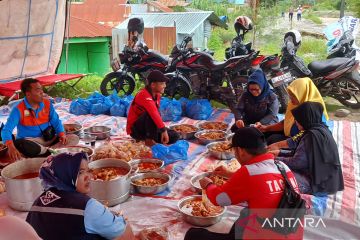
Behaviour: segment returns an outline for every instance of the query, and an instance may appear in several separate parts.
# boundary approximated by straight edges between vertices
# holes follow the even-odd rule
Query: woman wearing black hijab
[[[296,147],[293,151],[279,150],[272,152],[279,157],[275,158],[286,163],[293,172],[299,185],[300,191],[307,194],[326,193],[331,194],[344,189],[344,184],[340,160],[337,146],[333,137],[330,131],[326,125],[322,123],[323,107],[320,103],[314,102],[306,102],[291,111],[301,132],[295,139]]]

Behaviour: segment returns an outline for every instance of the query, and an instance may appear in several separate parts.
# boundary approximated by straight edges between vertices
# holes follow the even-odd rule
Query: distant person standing
[[[293,18],[293,9],[291,6],[289,9],[289,21],[291,22]]]
[[[299,7],[297,9],[297,21],[301,21],[302,12],[302,8],[300,4]]]

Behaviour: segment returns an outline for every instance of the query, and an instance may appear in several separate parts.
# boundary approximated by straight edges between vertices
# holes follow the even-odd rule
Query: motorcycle
[[[360,85],[359,64],[355,57],[349,58],[338,57],[320,61],[313,61],[306,66],[303,60],[296,55],[297,48],[294,44],[291,36],[285,39],[283,50],[282,48],[283,55],[280,66],[289,68],[291,75],[297,78],[304,77],[310,77],[320,92],[323,97],[329,96],[337,100],[344,105],[351,108],[356,109],[360,109]]]
[[[286,110],[289,98],[286,89],[288,85],[293,79],[291,74],[286,67],[280,68],[279,65],[280,61],[279,56],[276,54],[269,56],[259,56],[258,63],[253,63],[257,66],[252,67],[253,69],[260,68],[262,69],[266,76],[270,85],[273,89],[275,93],[278,97],[279,103],[279,112],[283,114]],[[232,40],[231,47],[226,49],[225,52],[226,60],[232,57],[245,55],[256,51],[252,49],[252,43],[243,44],[244,35],[238,35]],[[246,69],[240,73],[246,78],[253,70]]]
[[[168,68],[176,68],[174,72],[166,74],[170,79],[165,90],[166,94],[171,97],[189,97],[189,94],[183,94],[183,92],[190,92],[200,98],[213,99],[227,105],[231,108],[234,107],[237,101],[244,89],[244,85],[246,85],[246,78],[244,79],[239,73],[241,70],[250,68],[253,61],[257,58],[258,52],[254,52],[249,55],[234,57],[224,62],[215,62],[212,56],[204,52],[198,52],[186,47],[188,42],[191,41],[191,37],[189,36],[184,38],[183,42],[179,46],[175,46],[172,51],[170,56],[172,60]],[[180,93],[180,96],[176,96],[176,93]]]
[[[140,45],[135,49],[133,49],[127,46],[125,46],[124,50],[119,54],[120,64],[117,60],[112,63],[113,72],[107,74],[101,83],[100,88],[102,94],[106,96],[112,93],[115,88],[119,95],[130,95],[134,91],[135,87],[135,79],[137,76],[140,81],[145,81],[146,78],[151,71],[156,69],[164,73],[168,65],[169,58],[154,51],[148,50],[146,46]],[[123,66],[121,68],[120,62]]]
[[[327,59],[339,57],[351,58],[356,56],[356,50],[357,49],[353,48],[354,38],[351,31],[345,31],[344,33],[339,40],[339,42],[334,45],[331,49],[329,53]]]

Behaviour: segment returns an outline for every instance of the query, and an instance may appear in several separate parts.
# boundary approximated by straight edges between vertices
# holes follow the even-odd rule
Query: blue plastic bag
[[[126,115],[124,116],[128,116],[128,113],[132,102],[134,98],[134,96],[130,95],[125,96],[123,99],[122,97],[122,101],[126,104]]]
[[[185,116],[186,112],[186,106],[189,101],[189,99],[183,97],[178,100],[181,104],[182,110],[182,116]]]
[[[125,117],[126,115],[127,105],[128,104],[121,100],[118,101],[118,102],[113,105],[112,106],[110,109],[110,115],[112,116],[116,116]]]
[[[113,93],[111,95],[107,96],[107,100],[108,99],[114,104],[118,103],[122,100],[121,99],[118,95],[116,90],[113,90]]]
[[[94,92],[94,93],[90,95],[87,99],[89,101],[93,104],[97,104],[101,102],[103,102],[106,97],[101,94],[98,92]]]
[[[165,98],[161,98],[160,105],[160,110],[161,116],[163,121],[178,121],[181,119],[182,113],[181,103],[175,99],[170,99],[163,97]]]
[[[184,140],[180,140],[176,142],[176,143],[169,146],[166,146],[162,144],[157,144],[151,147],[154,159],[155,158],[157,158],[163,160],[166,166],[167,165],[173,163],[179,160],[188,160],[188,156],[187,154],[189,147],[189,143]]]
[[[73,101],[72,102],[70,106],[70,113],[77,115],[85,115],[90,113],[91,104],[88,100],[84,100],[84,99],[79,98]]]
[[[91,105],[90,110],[90,114],[96,115],[105,114],[110,114],[110,109],[112,105],[112,102],[107,98],[102,98],[104,99],[99,99],[98,103],[94,104]]]
[[[213,111],[213,109],[210,103],[207,99],[197,99],[195,100],[189,100],[189,101],[186,106],[186,116],[192,119],[201,120],[207,120],[210,116]]]

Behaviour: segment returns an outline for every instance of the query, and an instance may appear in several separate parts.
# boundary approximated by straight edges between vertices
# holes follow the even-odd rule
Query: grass
[[[89,75],[85,77],[74,87],[80,91],[77,91],[70,87],[68,84],[73,84],[78,80],[74,79],[76,80],[67,81],[68,85],[65,83],[60,83],[56,84],[54,88],[53,88],[49,91],[47,91],[48,94],[54,97],[61,97],[69,99],[72,99],[80,97],[84,98],[89,96],[90,95],[95,91],[99,91],[100,89],[100,84],[103,78],[102,76],[94,75]]]
[[[315,23],[318,24],[322,24],[322,22],[320,18],[316,15],[315,14],[313,11],[308,11],[302,16],[306,19],[310,20]]]

